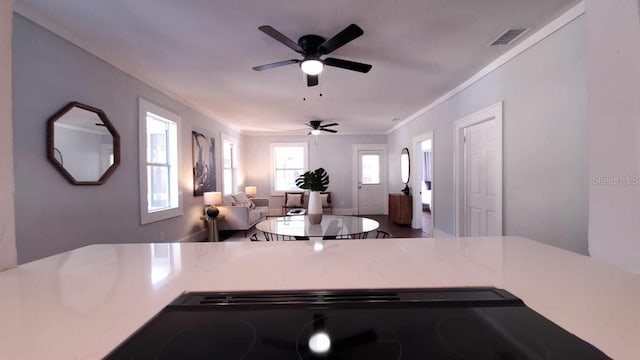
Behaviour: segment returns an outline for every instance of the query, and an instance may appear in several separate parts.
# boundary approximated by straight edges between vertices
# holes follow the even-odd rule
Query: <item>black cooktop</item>
[[[184,293],[170,304],[108,355],[106,359],[484,359],[581,359],[610,359],[604,353],[558,326],[529,308],[519,299],[504,290],[489,288],[460,288],[450,289],[304,291],[211,293]]]

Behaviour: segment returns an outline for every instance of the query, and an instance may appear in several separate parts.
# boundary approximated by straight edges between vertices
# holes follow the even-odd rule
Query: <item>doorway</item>
[[[413,172],[413,179],[412,183],[413,191],[413,212],[415,215],[412,222],[412,228],[417,229],[422,229],[423,237],[432,237],[434,232],[434,216],[435,212],[434,199],[434,185],[433,181],[434,177],[433,154],[433,131],[429,131],[413,138],[413,159],[412,164]]]
[[[387,213],[387,164],[386,145],[371,144],[373,145],[353,145],[352,148],[355,167],[353,171],[354,187],[353,194],[354,214],[359,215],[374,215]]]
[[[502,102],[501,102],[454,122],[454,159],[455,203],[456,209],[455,224],[456,236],[502,236]]]

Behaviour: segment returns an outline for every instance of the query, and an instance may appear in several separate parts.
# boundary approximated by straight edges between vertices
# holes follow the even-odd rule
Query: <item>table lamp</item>
[[[206,221],[207,221],[209,233],[208,236],[209,241],[219,242],[217,227],[216,219],[219,214],[219,210],[216,206],[222,204],[222,197],[220,192],[205,192],[203,195],[203,199],[205,207]]]
[[[203,195],[204,201],[204,205],[207,206],[211,206],[220,205],[222,201],[222,199],[221,192],[205,192]]]
[[[255,197],[257,193],[257,187],[255,186],[246,186],[245,189],[245,194],[250,198],[255,198]]]

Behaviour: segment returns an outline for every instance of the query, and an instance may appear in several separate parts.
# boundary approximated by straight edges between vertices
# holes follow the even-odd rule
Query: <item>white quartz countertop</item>
[[[593,260],[587,257],[518,237],[486,238],[396,239],[338,240],[325,241],[323,251],[314,251],[313,241],[93,245],[22,265],[17,268],[0,273],[0,359],[97,359],[105,355],[182,292],[191,291],[436,287],[493,286],[506,289],[522,299],[527,305],[566,329],[591,343],[615,359],[637,359],[640,352],[640,276]]]

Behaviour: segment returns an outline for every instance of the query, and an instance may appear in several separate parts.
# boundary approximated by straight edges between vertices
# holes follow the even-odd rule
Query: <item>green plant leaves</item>
[[[308,171],[301,175],[295,180],[296,186],[302,189],[313,191],[326,191],[329,185],[329,176],[327,172],[323,168],[319,168],[313,171]]]

